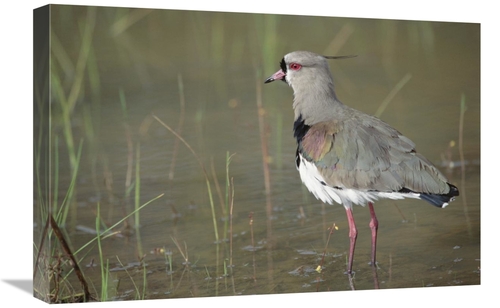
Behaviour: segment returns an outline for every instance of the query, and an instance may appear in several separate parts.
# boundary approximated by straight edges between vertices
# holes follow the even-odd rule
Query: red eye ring
[[[290,65],[290,69],[297,71],[303,66],[297,63],[291,63]]]

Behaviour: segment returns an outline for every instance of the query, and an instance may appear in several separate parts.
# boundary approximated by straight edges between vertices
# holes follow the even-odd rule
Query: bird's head
[[[296,90],[296,86],[306,86],[314,83],[317,84],[328,84],[332,83],[332,79],[328,64],[326,59],[337,59],[355,57],[353,56],[325,56],[307,51],[294,51],[284,56],[280,63],[280,69],[264,81],[268,83],[278,80],[282,80]]]

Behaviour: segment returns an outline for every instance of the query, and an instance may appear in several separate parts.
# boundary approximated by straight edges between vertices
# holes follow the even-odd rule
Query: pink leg
[[[372,247],[371,260],[372,266],[376,266],[376,244],[377,238],[378,222],[374,209],[373,204],[372,202],[368,202],[371,218],[369,225],[372,235]]]
[[[352,274],[353,259],[357,235],[357,231],[354,219],[351,208],[346,208],[346,212],[348,220],[349,227],[349,231],[350,245],[348,263],[347,274]]]

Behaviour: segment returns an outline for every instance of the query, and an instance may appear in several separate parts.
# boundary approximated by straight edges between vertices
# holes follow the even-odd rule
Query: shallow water
[[[90,85],[95,80],[90,77],[72,115],[72,128],[76,140],[85,140],[76,185],[76,206],[70,211],[65,229],[75,250],[94,238],[97,202],[105,224],[112,225],[134,209],[135,185],[127,187],[127,172],[131,172],[131,182],[136,183],[136,157],[140,156],[140,204],[164,194],[139,212],[140,227],[135,230],[133,217],[117,228],[122,233],[103,240],[103,258],[109,260],[111,299],[136,299],[147,281],[145,298],[158,298],[351,290],[468,285],[480,284],[479,25],[465,24],[290,16],[271,17],[262,15],[173,11],[151,11],[97,8],[92,52],[99,73],[98,90]],[[262,84],[265,78],[276,71],[281,57],[291,50],[306,49],[323,53],[333,53],[336,47],[342,49],[335,54],[358,54],[357,58],[335,61],[331,65],[340,99],[352,107],[373,114],[397,83],[409,72],[411,78],[394,97],[381,117],[415,142],[418,150],[439,166],[460,190],[461,196],[443,210],[417,200],[382,200],[375,204],[379,225],[376,280],[369,264],[370,247],[369,210],[355,206],[354,213],[358,228],[353,282],[344,274],[349,243],[344,207],[325,205],[313,198],[302,185],[294,165],[295,145],[291,130],[293,121],[292,92],[284,83]],[[70,60],[77,61],[81,35],[74,20],[86,21],[86,7],[53,6],[53,29]],[[100,294],[101,277],[97,247],[94,243],[79,255],[84,272],[93,287],[92,292]],[[261,86],[271,185],[270,197],[266,198],[257,105],[257,86]],[[53,135],[59,135],[60,201],[64,198],[71,176],[66,146],[56,113]],[[191,151],[155,119],[153,114],[174,129],[183,120],[180,134],[199,156],[209,176],[217,225],[218,243],[204,173]],[[234,184],[234,202],[231,232],[224,233],[227,217],[223,214],[226,186],[226,156],[232,155],[228,173]],[[447,160],[460,162],[458,147],[461,94],[466,98],[467,109],[464,117],[463,152],[467,163],[462,180],[460,167],[446,168]],[[134,15],[139,20],[119,32],[120,20],[131,20]],[[185,106],[181,109],[178,79],[182,79]],[[338,33],[350,33],[342,46],[335,38]],[[120,101],[120,90],[124,93],[127,109],[126,119]],[[91,139],[85,116],[90,113],[93,134]],[[35,243],[41,234],[41,222],[36,222]],[[55,71],[65,76],[56,55]],[[212,168],[215,172],[221,193],[217,193]],[[329,239],[329,229],[334,222],[337,227]],[[321,263],[323,267],[321,274],[315,270]],[[72,74],[67,76],[69,89]]]

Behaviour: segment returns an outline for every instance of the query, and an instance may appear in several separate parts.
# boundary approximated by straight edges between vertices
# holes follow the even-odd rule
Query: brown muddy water
[[[57,6],[51,6],[51,76],[59,81],[59,88],[52,81],[51,138],[51,197],[35,188],[34,246],[39,246],[48,205],[68,215],[60,223],[95,298],[103,299],[103,273],[108,279],[105,291],[107,300],[121,300],[334,291],[375,289],[376,285],[370,264],[369,210],[359,206],[354,209],[358,232],[352,283],[344,274],[349,241],[344,207],[321,204],[303,187],[294,165],[295,143],[292,134],[292,90],[283,83],[262,84],[266,77],[275,72],[283,55],[294,50],[309,50],[328,55],[358,54],[356,58],[330,62],[338,95],[345,104],[374,115],[389,97],[388,105],[379,116],[415,142],[419,151],[441,168],[462,194],[444,210],[417,200],[382,200],[375,204],[379,225],[377,278],[379,289],[480,285],[480,167],[479,24],[475,24],[180,11]],[[96,216],[101,215],[100,231],[115,224],[138,207],[162,195],[112,230],[118,233],[101,239],[101,254],[96,241],[84,246],[96,237]],[[81,290],[68,264],[61,265],[66,280],[60,283],[59,297]],[[49,280],[51,293],[57,284],[48,278],[48,261],[39,263],[34,288],[41,291]],[[205,174],[192,151],[154,117],[176,130],[195,152],[207,172],[213,204],[212,210]],[[46,255],[57,255],[62,252],[53,234]],[[82,148],[77,170],[70,154],[77,152],[81,140]],[[70,94],[76,83],[82,86],[72,106]],[[72,178],[76,172],[71,200],[66,200]],[[269,170],[269,195],[266,191],[265,164]],[[70,125],[64,125],[64,110],[69,110]],[[461,127],[461,101],[466,107]],[[329,238],[329,230],[333,224],[338,227]],[[267,154],[263,165],[263,137]],[[226,155],[231,155],[228,169]],[[322,264],[322,272],[315,271]]]

